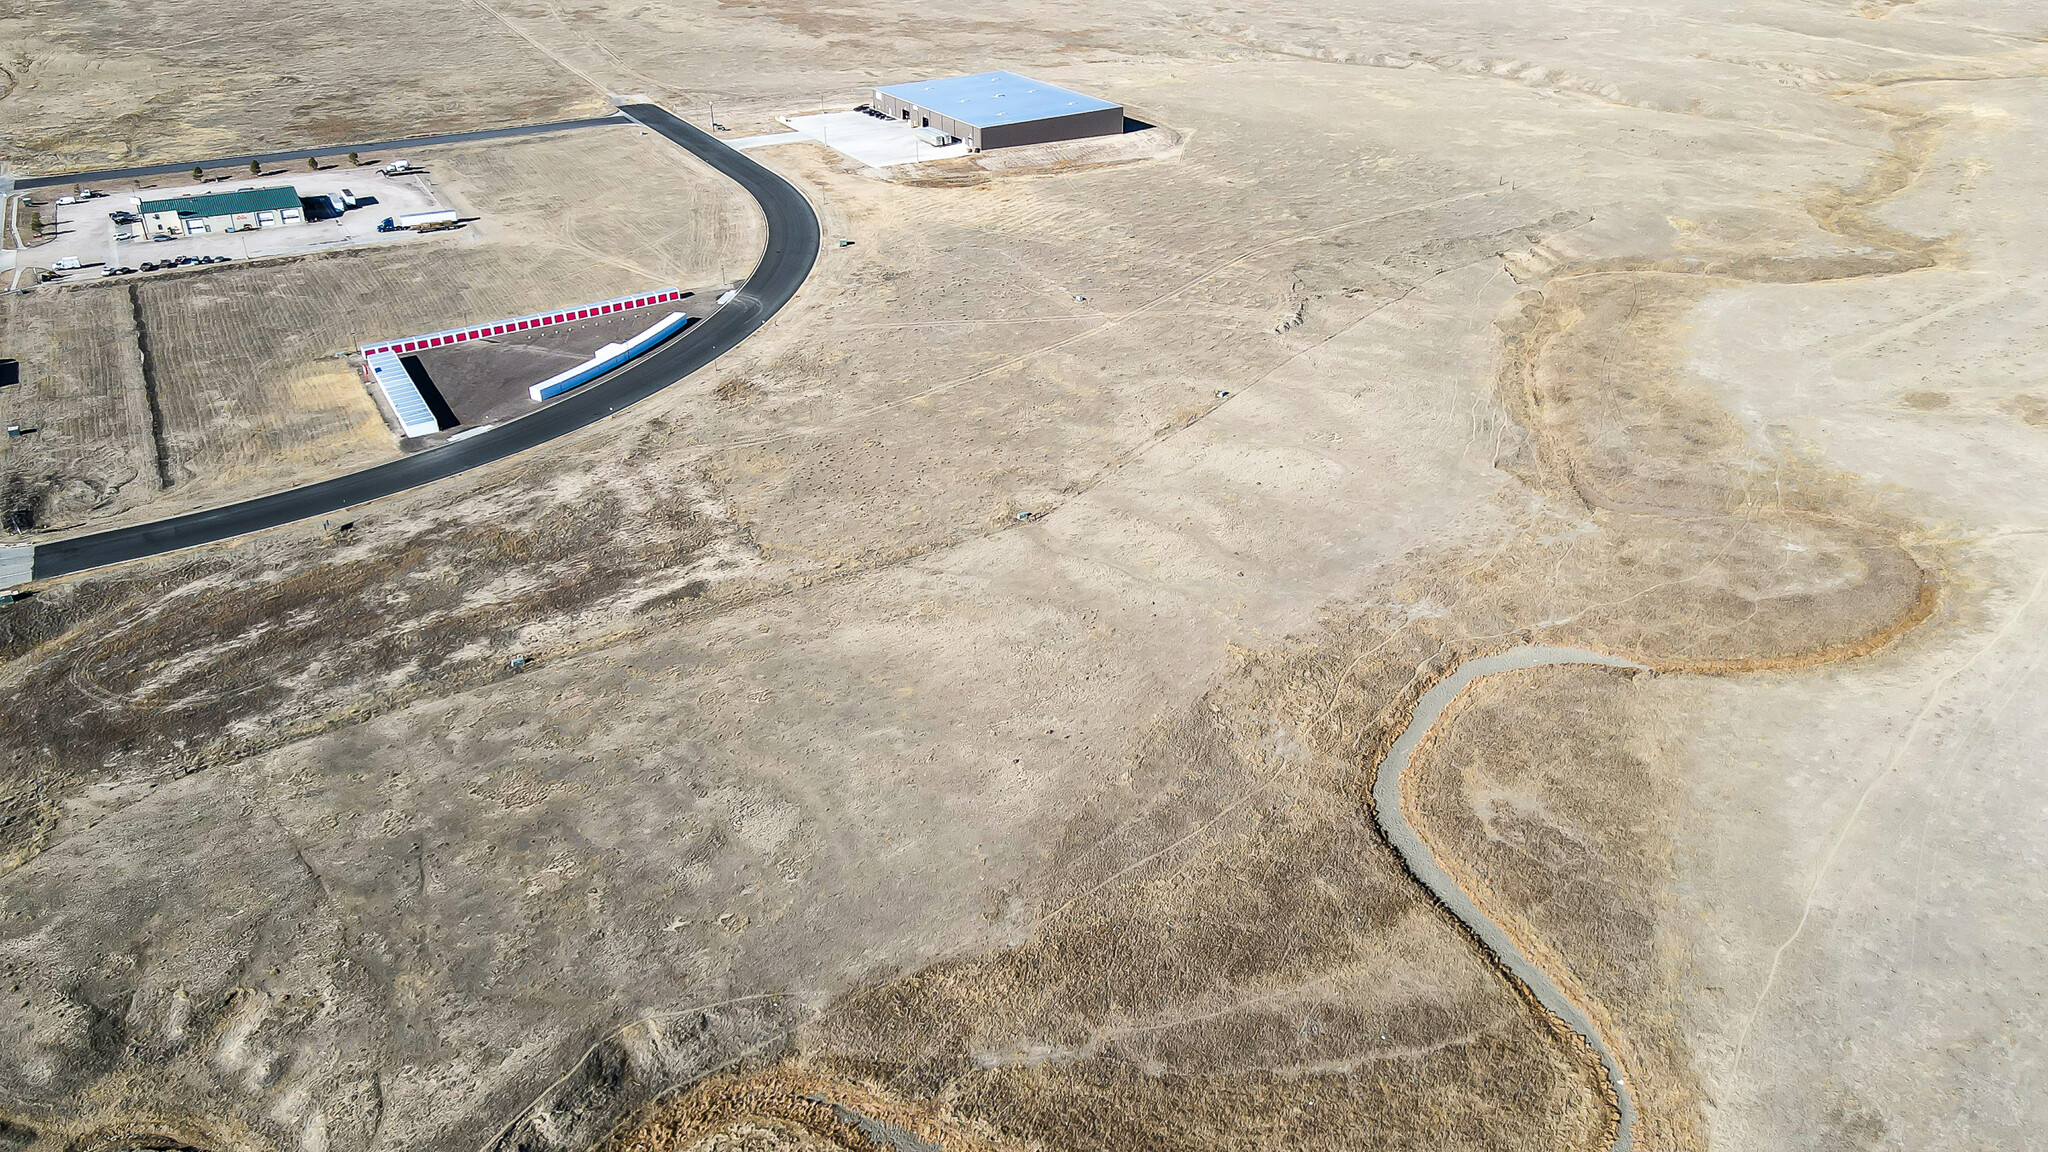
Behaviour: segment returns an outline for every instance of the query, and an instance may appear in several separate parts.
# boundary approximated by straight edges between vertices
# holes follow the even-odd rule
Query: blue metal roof
[[[977,127],[1013,124],[1084,112],[1117,109],[1120,105],[1005,71],[1000,71],[880,87],[876,91]]]

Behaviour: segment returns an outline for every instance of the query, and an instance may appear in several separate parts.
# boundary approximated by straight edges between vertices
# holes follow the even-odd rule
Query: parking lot
[[[798,136],[822,143],[828,147],[872,167],[884,167],[967,155],[969,150],[965,142],[938,147],[923,142],[907,123],[858,111],[784,117],[782,121]],[[758,138],[757,146],[783,141],[779,137]]]
[[[672,312],[680,311],[699,321],[716,309],[719,289],[711,288],[687,293],[683,299],[519,333],[510,333],[421,352],[406,358],[414,380],[448,431],[500,422],[534,410],[527,388],[588,359],[602,344],[628,339]]]
[[[450,207],[436,192],[429,173],[383,176],[375,168],[331,167],[319,171],[277,172],[258,177],[227,177],[196,185],[190,182],[140,190],[100,189],[109,194],[68,205],[57,204],[58,190],[46,189],[35,194],[45,221],[55,220],[56,239],[18,254],[23,265],[44,268],[74,257],[82,267],[64,274],[66,279],[100,276],[108,269],[183,258],[228,257],[237,260],[288,255],[375,243],[401,243],[415,238],[411,232],[378,233],[377,226],[384,218]],[[308,212],[308,223],[226,233],[209,233],[161,242],[141,237],[139,224],[116,225],[109,214],[134,211],[140,200],[283,186],[294,187],[303,200],[351,191],[359,206],[331,219],[316,219],[317,212]]]

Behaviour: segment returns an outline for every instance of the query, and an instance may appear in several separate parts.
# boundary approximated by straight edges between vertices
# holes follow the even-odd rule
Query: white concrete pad
[[[746,150],[811,140],[812,138],[803,132],[792,132],[755,136],[735,139],[728,142],[731,147],[740,150]]]
[[[28,545],[0,545],[0,589],[10,589],[31,581],[33,570],[33,547]]]
[[[783,122],[798,132],[871,167],[882,167],[968,155],[969,148],[963,143],[936,148],[924,143],[906,123],[857,112],[837,112],[784,118]]]

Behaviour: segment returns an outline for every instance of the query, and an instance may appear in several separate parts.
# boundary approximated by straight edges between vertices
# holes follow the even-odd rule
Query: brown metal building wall
[[[980,147],[985,148],[1000,148],[1121,133],[1124,117],[1122,107],[1114,107],[1013,124],[990,126],[983,131]]]

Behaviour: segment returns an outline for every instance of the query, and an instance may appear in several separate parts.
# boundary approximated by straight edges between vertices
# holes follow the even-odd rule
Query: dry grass
[[[396,457],[396,447],[384,421],[350,364],[335,357],[333,318],[337,299],[376,299],[384,289],[377,266],[369,261],[309,259],[282,266],[244,266],[207,275],[141,282],[134,286],[150,366],[163,416],[167,458],[181,504],[280,487],[283,478],[338,473]]]
[[[803,1063],[781,1069],[812,1093],[888,1119],[942,1148],[1150,1149],[1416,1147],[1567,1149],[1585,1146],[1606,1123],[1601,1094],[1576,1051],[1530,1013],[1487,964],[1444,927],[1361,815],[1357,775],[1346,758],[1277,755],[1263,720],[1277,684],[1248,674],[1203,707],[1161,728],[1131,767],[1131,790],[1152,800],[1116,819],[1111,798],[1076,817],[1046,874],[1047,888],[1017,894],[1046,913],[1031,926],[1029,942],[994,954],[940,964],[840,1001],[805,1031]],[[669,1147],[647,1136],[685,1117],[712,1120],[688,1094],[625,1128],[614,1147]],[[1429,972],[1424,982],[1388,978],[1393,972]],[[1389,672],[1414,651],[1389,652]]]
[[[174,161],[317,144],[342,143],[604,114],[607,102],[581,80],[534,53],[524,41],[470,4],[422,6],[399,0],[367,0],[311,30],[303,14],[193,5],[175,0],[138,0],[121,4],[13,5],[0,10],[0,41],[9,47],[0,64],[0,89],[9,125],[0,158],[23,172],[47,172]],[[516,85],[486,78],[518,76]]]
[[[1033,912],[1015,945],[950,959],[849,992],[819,1015],[787,1063],[710,1080],[633,1116],[617,1147],[692,1148],[748,1124],[787,1144],[790,1126],[861,1148],[817,1094],[872,1110],[946,1148],[1047,1146],[1102,1149],[1588,1147],[1607,1129],[1602,1096],[1583,1051],[1557,1035],[1412,885],[1374,834],[1364,809],[1366,775],[1424,686],[1466,656],[1535,636],[1626,652],[1668,667],[1726,669],[1811,663],[1883,643],[1926,613],[1934,586],[1880,507],[1852,483],[1793,462],[1764,471],[1707,396],[1679,372],[1678,314],[1704,276],[1801,277],[1884,274],[1929,260],[1925,252],[1861,251],[1799,263],[1744,254],[1651,267],[1562,267],[1502,325],[1501,400],[1530,430],[1508,537],[1411,553],[1300,640],[1242,654],[1207,697],[1160,719],[1134,749],[1126,784],[1082,806],[1015,901]],[[1328,198],[1302,196],[1301,218],[1250,224],[1220,252],[1200,214],[1115,205],[1154,232],[1113,233],[1097,205],[1038,196],[1024,180],[959,194],[1017,201],[977,231],[926,198],[918,234],[869,267],[872,289],[909,314],[960,308],[959,279],[930,273],[942,256],[990,243],[1089,250],[1048,276],[1012,277],[997,305],[1023,312],[1072,299],[1077,282],[1118,313],[1170,298],[1178,315],[1142,344],[1129,323],[1070,355],[1053,335],[1025,337],[999,387],[938,393],[931,381],[971,380],[1010,353],[928,351],[900,392],[860,391],[863,351],[906,342],[902,331],[831,333],[750,377],[760,393],[730,408],[772,426],[832,427],[841,410],[921,394],[846,438],[727,453],[713,473],[757,504],[783,503],[783,544],[824,554],[848,540],[927,544],[976,530],[996,475],[1024,475],[1047,498],[1080,490],[1202,394],[1243,338],[1215,323],[1270,286],[1338,276],[1307,304],[1301,340],[1332,333],[1434,269],[1488,256],[1499,236],[1542,232],[1525,215],[1446,242],[1418,219],[1341,237],[1354,248],[1327,270],[1275,245],[1335,224],[1309,218]],[[515,607],[429,593],[474,571],[460,556],[496,541],[436,524],[352,548],[344,563],[292,565],[280,584],[211,598],[205,573],[169,574],[173,604],[82,605],[80,614],[133,650],[49,643],[24,674],[16,742],[58,731],[81,778],[100,761],[158,763],[207,732],[332,706],[359,714],[481,674],[484,659],[437,656],[478,628],[500,652],[515,621],[532,621],[686,557],[649,551],[604,580],[583,583],[570,535],[545,537],[535,579],[565,599]],[[1659,866],[1649,840],[1611,828],[1583,854],[1560,838],[1580,821],[1661,820],[1665,796],[1612,794],[1656,775],[1624,743],[1634,719],[1605,693],[1556,690],[1540,698],[1562,718],[1518,744],[1491,721],[1461,731],[1494,752],[1483,773],[1423,796],[1455,838],[1480,819],[1471,799],[1514,787],[1557,799],[1558,818],[1512,825],[1546,853],[1539,866],[1504,871],[1491,834],[1442,841],[1505,900],[1536,899],[1526,919],[1532,954],[1596,971],[1580,988],[1661,1111],[1645,1129],[1671,1147],[1694,1140],[1690,1075],[1656,1031],[1671,988],[1643,910]],[[1091,388],[1118,398],[1089,417],[1088,454],[1016,417]],[[318,686],[274,684],[282,669],[312,659],[337,619],[370,620]],[[1597,748],[1593,782],[1530,781],[1530,750]],[[1616,881],[1605,922],[1549,933],[1545,916],[1588,907],[1590,884]],[[575,531],[640,524],[670,493],[633,510],[602,506]],[[1848,237],[1861,210],[1830,201],[1815,215]],[[1105,290],[1070,275],[1085,264],[1126,282]],[[101,714],[69,719],[93,689],[112,699]],[[1022,447],[972,440],[984,420]],[[207,746],[223,757],[281,736]],[[1631,966],[1624,980],[1599,978],[1600,964]],[[418,629],[421,646],[379,651]],[[1174,372],[1184,390],[1141,384]],[[594,1111],[629,1099],[592,1095]]]
[[[1677,945],[1660,927],[1673,872],[1669,856],[1679,781],[1672,777],[1676,760],[1658,741],[1641,693],[1630,687],[1631,674],[1602,670],[1535,670],[1481,681],[1459,699],[1413,762],[1407,794],[1411,819],[1462,886],[1505,916],[1504,927],[1583,1006],[1617,1047],[1642,1115],[1635,1145],[1646,1152],[1702,1147],[1705,1111],[1680,1025],[1682,964]]]
[[[65,288],[0,298],[0,346],[20,361],[20,383],[0,396],[0,412],[8,422],[36,429],[36,434],[7,444],[6,475],[20,478],[28,491],[36,526],[61,528],[93,515],[108,515],[152,498],[157,490],[156,452],[128,298],[125,293],[95,288]]]
[[[750,270],[766,238],[756,206],[738,188],[668,141],[638,127],[609,127],[562,134],[507,146],[505,142],[418,151],[441,187],[484,218],[481,229],[495,243],[516,245],[523,259],[535,261],[535,280],[561,282],[572,299],[578,291],[611,296],[654,286],[705,284],[743,276]]]
[[[1298,644],[1247,655],[1201,711],[1162,727],[1131,775],[1137,794],[1158,798],[1119,823],[1079,817],[1031,905],[1050,909],[1019,947],[938,965],[846,998],[810,1029],[801,1050],[867,1086],[1024,1145],[1119,1149],[1348,1146],[1591,1147],[1607,1128],[1607,1110],[1587,1053],[1553,1032],[1414,888],[1362,816],[1366,776],[1424,688],[1461,660],[1532,636],[1626,653],[1665,668],[1715,671],[1811,665],[1875,649],[1924,619],[1935,603],[1936,576],[1900,543],[1903,528],[1851,482],[1796,462],[1762,462],[1728,415],[1680,371],[1683,309],[1708,285],[1706,268],[1561,268],[1502,323],[1501,397],[1531,433],[1516,468],[1551,500],[1516,537],[1483,553],[1412,557],[1399,577]],[[1655,930],[1671,784],[1646,765],[1612,672],[1524,676],[1510,708],[1458,711],[1423,765],[1416,814],[1448,864],[1585,1006],[1641,1088],[1644,1148],[1695,1149],[1704,1141],[1699,1090],[1677,1031],[1677,967]],[[1780,281],[1897,273],[1927,264],[1926,246],[1899,247],[1797,262],[1759,256],[1714,268]],[[1859,224],[1869,201],[1902,188],[1892,156],[1858,195],[1820,200],[1819,222],[1866,243],[1889,238]],[[1379,978],[1391,971],[1431,971],[1428,991],[1403,998]]]

